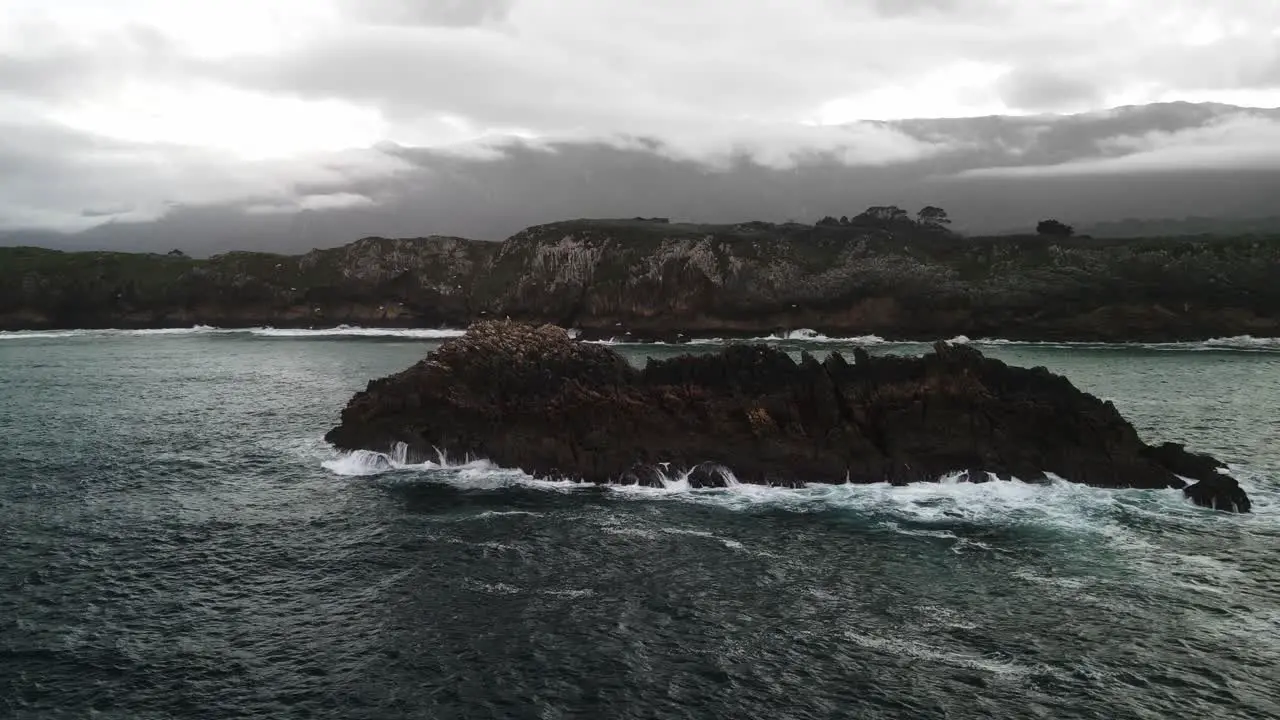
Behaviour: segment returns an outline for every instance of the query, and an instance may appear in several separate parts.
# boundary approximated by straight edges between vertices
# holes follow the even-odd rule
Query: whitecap
[[[303,338],[312,337],[394,337],[416,339],[444,339],[460,337],[466,334],[466,330],[447,328],[367,328],[358,326],[341,325],[331,328],[310,328],[302,329],[284,328],[280,329],[269,327],[248,329],[247,333],[260,337]]]
[[[1032,672],[1032,668],[1020,664],[1012,660],[998,659],[933,647],[919,642],[897,638],[890,638],[854,631],[845,631],[842,636],[847,640],[862,647],[901,657],[905,657],[940,663],[952,666],[983,671],[1002,676],[1022,676]]]
[[[78,337],[83,334],[83,331],[0,331],[0,340],[14,340],[47,339]]]
[[[494,583],[485,583],[467,582],[468,589],[479,592],[496,595],[516,595],[525,591],[521,588],[500,582]]]
[[[590,589],[552,589],[550,590],[540,590],[539,594],[555,597],[574,599],[591,597],[596,594],[594,590]]]
[[[518,510],[501,511],[497,510],[489,510],[480,513],[474,517],[481,519],[497,517],[516,516],[539,516],[543,514],[538,512]]]
[[[205,325],[195,325],[188,328],[132,329],[80,329],[24,331],[0,331],[0,340],[58,339],[63,338],[78,338],[171,336],[215,333],[216,332],[229,332]]]

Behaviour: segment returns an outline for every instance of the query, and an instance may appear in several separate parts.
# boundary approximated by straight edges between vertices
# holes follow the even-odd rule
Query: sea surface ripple
[[[449,331],[227,331],[199,328],[182,332],[88,331],[0,334],[0,718],[1062,718],[1280,718],[1280,343],[1250,338],[1171,346],[1037,345],[974,340],[989,354],[1023,365],[1044,365],[1118,406],[1148,440],[1180,440],[1229,460],[1256,502],[1252,515],[1230,516],[1192,507],[1177,492],[1096,490],[1067,484],[966,483],[690,490],[674,477],[666,489],[598,488],[540,481],[478,460],[407,465],[394,456],[336,455],[320,440],[354,390],[417,361]],[[923,352],[926,346],[794,334],[770,339],[789,350]],[[633,360],[717,347],[617,345]]]

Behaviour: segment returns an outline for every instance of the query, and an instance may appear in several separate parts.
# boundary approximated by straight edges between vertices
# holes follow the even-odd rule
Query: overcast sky
[[[111,220],[152,220],[179,206],[239,204],[247,215],[378,206],[380,198],[351,188],[421,172],[401,148],[429,148],[479,160],[501,161],[497,148],[514,136],[535,147],[567,141],[601,142],[727,173],[743,155],[771,170],[796,169],[818,153],[850,167],[883,167],[970,150],[964,138],[864,120],[1071,113],[1170,100],[1213,101],[1256,107],[1280,106],[1280,2],[1269,0],[209,0],[0,0],[0,227],[78,230]],[[1143,171],[1176,166],[1280,167],[1280,130],[1273,118],[1226,115],[1202,127],[1101,138],[1086,155],[1042,165],[966,167],[957,176]]]

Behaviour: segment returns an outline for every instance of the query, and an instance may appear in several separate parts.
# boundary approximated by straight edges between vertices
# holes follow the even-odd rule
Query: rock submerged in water
[[[977,482],[993,476],[1034,481],[1051,474],[1096,487],[1180,488],[1197,504],[1226,511],[1249,512],[1250,500],[1217,460],[1172,443],[1148,447],[1112,404],[1076,389],[1068,380],[1043,368],[1015,368],[967,346],[939,343],[924,357],[873,356],[855,349],[853,364],[834,352],[822,362],[805,352],[798,363],[782,351],[763,345],[733,345],[713,354],[679,356],[635,368],[610,347],[576,341],[561,327],[482,321],[403,372],[373,382],[352,398],[326,439],[341,450],[385,450],[403,441],[412,457],[475,456],[542,477],[574,478],[597,483],[661,484],[662,476],[687,475],[693,487],[725,485],[727,467],[740,482],[794,486],[810,482],[853,483],[932,481],[960,470]]]

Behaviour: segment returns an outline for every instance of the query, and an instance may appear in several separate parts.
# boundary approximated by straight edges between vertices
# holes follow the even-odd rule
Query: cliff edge
[[[969,238],[923,228],[778,224],[698,225],[638,220],[571,220],[529,228],[500,243],[441,237],[410,239],[366,238],[342,247],[293,256],[238,252],[198,260],[176,255],[59,252],[32,248],[0,248],[0,329],[213,326],[465,326],[474,320],[502,317],[581,328],[588,336],[626,335],[638,339],[756,335],[807,327],[833,336],[879,335],[894,339],[932,339],[961,335],[1029,340],[1169,341],[1240,335],[1280,336],[1280,237],[1099,239],[1016,236]]]

